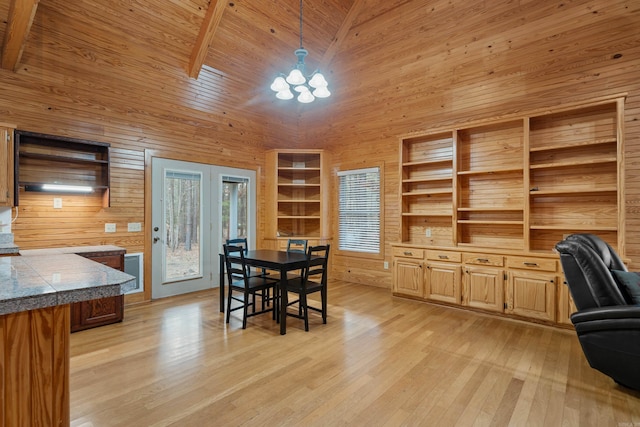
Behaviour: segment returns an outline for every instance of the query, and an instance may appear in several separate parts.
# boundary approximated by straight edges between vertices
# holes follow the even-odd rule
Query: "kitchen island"
[[[48,426],[66,426],[70,425],[69,402],[69,361],[70,303],[119,295],[135,287],[135,277],[77,255],[67,254],[56,254],[47,256],[9,257],[0,257],[0,378],[1,416],[0,425],[23,426],[39,425]]]

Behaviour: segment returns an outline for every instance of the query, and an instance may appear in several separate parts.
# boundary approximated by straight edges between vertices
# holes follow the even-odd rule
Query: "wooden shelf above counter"
[[[90,187],[92,192],[100,192],[103,196],[103,206],[108,207],[110,203],[110,144],[66,137],[16,130],[15,135],[15,205],[18,206],[18,197],[20,189],[27,191],[44,191],[43,186],[47,184]]]

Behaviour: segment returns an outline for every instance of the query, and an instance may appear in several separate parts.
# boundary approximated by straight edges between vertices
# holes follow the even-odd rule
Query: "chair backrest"
[[[305,253],[307,252],[308,240],[302,239],[289,239],[287,245],[287,252],[298,252]]]
[[[248,250],[248,242],[246,236],[245,238],[241,238],[227,239],[226,242],[227,245],[235,246],[239,246],[243,248],[244,253],[246,254]]]
[[[315,282],[320,283],[324,286],[326,286],[327,280],[327,270],[330,247],[328,243],[327,245],[313,246],[309,246],[307,252],[307,264],[303,272],[303,283],[306,283],[311,276]]]
[[[568,238],[556,244],[555,248],[560,254],[560,259],[570,293],[578,310],[583,310],[588,308],[629,304],[620,290],[610,270],[601,257],[599,253],[594,250],[590,244],[580,239],[572,239]]]
[[[225,265],[229,284],[231,284],[235,281],[242,280],[247,281],[247,270],[244,258],[245,247],[240,246],[236,246],[224,244],[223,246],[225,258]]]
[[[627,267],[613,248],[607,243],[599,237],[593,234],[585,233],[573,234],[566,237],[566,240],[578,241],[588,245],[598,254],[609,270],[618,270],[627,271]]]

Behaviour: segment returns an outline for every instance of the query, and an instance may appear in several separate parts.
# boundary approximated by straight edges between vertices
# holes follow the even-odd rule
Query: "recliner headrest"
[[[566,241],[576,241],[588,246],[598,254],[607,268],[619,270],[627,270],[623,262],[610,246],[606,242],[596,235],[586,233],[574,234],[567,236]]]

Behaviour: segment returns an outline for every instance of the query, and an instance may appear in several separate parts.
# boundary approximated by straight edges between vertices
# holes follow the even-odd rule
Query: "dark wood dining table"
[[[280,277],[279,285],[280,303],[280,335],[286,334],[286,309],[288,304],[287,283],[287,272],[302,269],[306,264],[306,253],[262,249],[260,250],[249,250],[244,256],[246,264],[252,267],[263,268],[271,270],[279,271]],[[220,254],[220,312],[224,312],[225,306],[225,271],[224,254]]]

